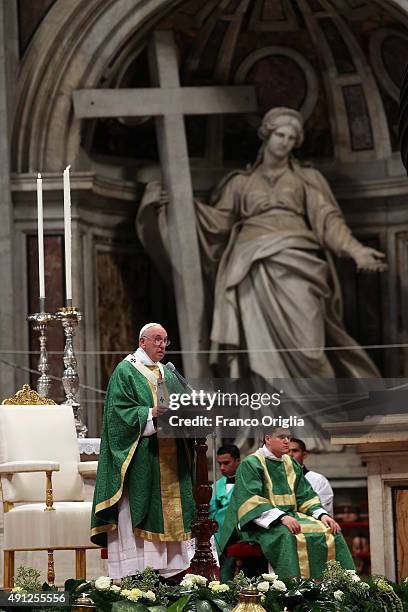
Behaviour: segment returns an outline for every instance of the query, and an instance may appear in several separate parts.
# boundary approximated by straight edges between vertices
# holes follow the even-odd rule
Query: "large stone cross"
[[[173,276],[182,350],[190,353],[184,361],[184,370],[189,377],[205,376],[205,363],[198,351],[207,348],[208,340],[205,322],[204,297],[199,248],[197,238],[192,185],[184,120],[184,115],[200,115],[255,112],[257,107],[254,88],[249,86],[180,87],[176,45],[171,31],[156,31],[153,35],[149,51],[149,58],[151,74],[156,87],[131,89],[87,89],[74,92],[74,106],[76,118],[155,116],[156,129],[163,180],[169,197],[168,217],[170,248],[173,270]]]

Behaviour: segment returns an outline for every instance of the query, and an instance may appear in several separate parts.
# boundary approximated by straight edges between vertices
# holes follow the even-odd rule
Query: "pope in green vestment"
[[[324,512],[321,506],[320,500],[304,476],[301,466],[287,454],[277,456],[264,445],[262,448],[242,461],[237,471],[235,484],[222,531],[220,543],[221,551],[225,548],[233,535],[235,539],[259,544],[265,556],[272,566],[274,572],[283,578],[299,576],[306,579],[321,577],[327,561],[337,559],[345,569],[354,569],[354,564],[346,543],[336,522]]]
[[[130,355],[116,367],[110,379],[105,405],[101,438],[101,445],[94,496],[91,530],[91,541],[101,546],[107,546],[107,532],[118,529],[118,505],[126,486],[128,495],[133,534],[145,540],[164,542],[180,542],[191,538],[190,526],[195,514],[195,505],[192,493],[192,455],[190,442],[182,439],[162,438],[156,435],[143,435],[152,407],[164,402],[158,396],[157,377],[165,382],[159,393],[182,393],[183,389],[174,374],[157,362],[154,366],[143,366],[134,355]]]

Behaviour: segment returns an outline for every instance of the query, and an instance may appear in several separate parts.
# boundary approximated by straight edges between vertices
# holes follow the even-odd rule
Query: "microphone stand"
[[[211,537],[216,533],[218,526],[217,522],[209,518],[209,505],[212,495],[212,488],[209,482],[208,475],[207,448],[208,449],[206,437],[202,438],[195,438],[196,466],[196,480],[193,489],[193,496],[196,504],[197,512],[196,519],[192,522],[191,527],[192,534],[196,541],[195,552],[190,564],[192,573],[201,575],[205,577],[210,581],[219,579],[219,569],[213,555],[211,545]],[[187,381],[175,368],[171,363],[172,368],[167,368],[173,372],[181,383],[190,392],[194,391]]]

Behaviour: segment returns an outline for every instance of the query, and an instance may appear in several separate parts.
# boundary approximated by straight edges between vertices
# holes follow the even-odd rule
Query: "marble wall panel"
[[[348,119],[351,147],[353,151],[362,151],[374,149],[374,143],[371,123],[363,88],[359,83],[355,85],[347,85],[342,88],[345,105]]]
[[[380,274],[358,274],[355,264],[351,259],[337,259],[336,263],[343,296],[343,303],[344,321],[346,329],[358,343],[366,345],[378,345],[383,343],[383,337],[382,292]],[[368,349],[367,351],[384,376],[384,353],[379,349]],[[380,249],[378,236],[365,237],[360,239],[365,245],[373,248]]]
[[[64,304],[64,296],[63,239],[63,235],[44,235],[45,278],[46,306],[47,312],[53,313]],[[38,277],[38,243],[36,235],[27,235],[27,283],[29,313],[38,312],[38,298],[39,294]],[[64,338],[62,327],[59,323],[54,322],[48,326],[47,344],[49,367],[49,375],[61,378],[63,373],[62,353],[64,345]],[[60,402],[64,397],[62,385],[57,381],[53,380],[49,395],[55,401]],[[34,331],[30,323],[29,342],[29,351],[39,351],[38,332]],[[38,355],[30,355],[30,368],[37,370]],[[30,386],[35,389],[38,375],[33,374],[30,378]],[[51,354],[57,351],[61,354]]]
[[[165,285],[147,257],[143,252],[137,251],[133,245],[105,245],[97,244],[96,249],[97,302],[99,337],[99,347],[101,352],[117,351],[119,354],[101,354],[100,362],[101,372],[100,382],[101,388],[105,389],[112,371],[119,361],[129,352],[136,350],[138,343],[138,332],[145,323],[155,321],[162,323],[166,328],[175,348],[179,347],[175,304],[172,290]]]
[[[337,70],[339,74],[352,74],[356,72],[356,69],[353,58],[340,32],[337,28],[333,20],[328,18],[323,18],[318,21],[323,34],[326,38],[330,48]]]
[[[408,344],[408,293],[407,289],[408,267],[408,232],[397,232],[395,237],[396,243],[396,275],[398,280],[397,287],[397,301],[399,313],[397,322],[399,339],[402,344]],[[401,370],[397,375],[408,377],[408,349],[402,347],[399,351],[400,357],[399,362]]]

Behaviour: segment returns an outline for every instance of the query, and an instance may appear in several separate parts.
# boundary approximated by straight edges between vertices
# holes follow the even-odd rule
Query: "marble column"
[[[17,7],[15,0],[0,0],[0,151],[0,216],[1,220],[0,229],[0,275],[2,287],[0,318],[0,334],[1,342],[0,347],[2,351],[15,349],[15,332],[14,309],[15,296],[13,278],[13,220],[10,181],[10,142],[15,95],[15,87],[18,59]],[[13,369],[5,364],[0,363],[0,397],[3,398],[15,393],[15,373]],[[9,361],[14,361],[14,355],[1,353],[3,357]]]

